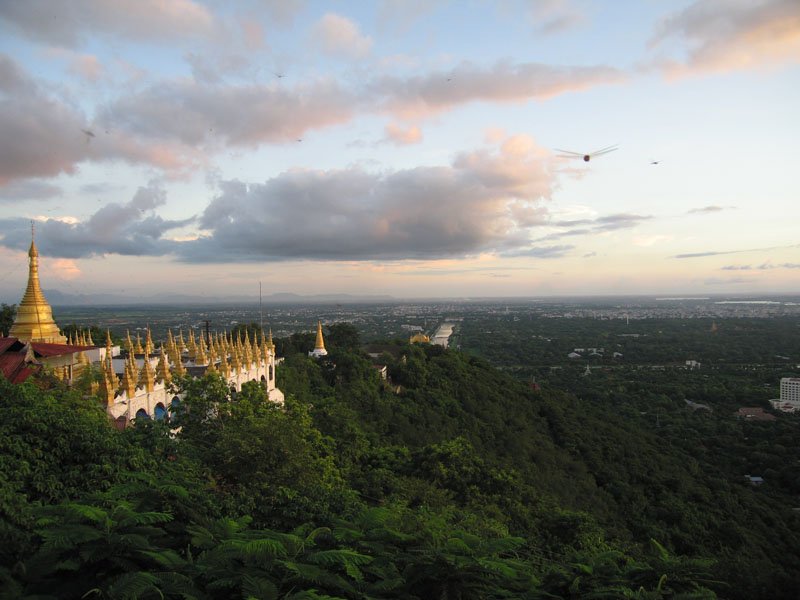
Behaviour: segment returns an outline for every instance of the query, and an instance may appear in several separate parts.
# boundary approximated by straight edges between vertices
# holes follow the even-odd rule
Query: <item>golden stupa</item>
[[[38,252],[33,237],[33,226],[32,228],[32,239],[29,251],[29,274],[27,288],[17,310],[16,318],[9,332],[9,337],[15,337],[23,341],[27,341],[66,344],[67,340],[65,336],[61,335],[59,329],[52,316],[52,309],[41,290],[38,271]]]
[[[318,321],[318,325],[317,330],[315,344],[315,351],[319,352],[322,351],[326,351],[324,344],[322,328],[321,321]]]

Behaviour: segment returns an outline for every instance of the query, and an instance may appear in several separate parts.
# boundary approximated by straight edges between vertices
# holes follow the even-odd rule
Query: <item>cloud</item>
[[[85,119],[77,109],[58,99],[50,97],[42,90],[9,58],[0,53],[0,139],[4,140],[0,147],[0,186],[15,178],[48,176],[73,172],[76,163],[86,158],[90,153],[80,128],[85,127]]]
[[[55,258],[57,259],[48,260],[46,268],[49,274],[63,280],[71,280],[79,277],[83,274],[74,259]]]
[[[212,151],[227,146],[254,147],[264,142],[282,143],[296,140],[308,130],[346,122],[353,118],[357,97],[329,78],[303,83],[291,88],[274,83],[267,85],[211,85],[194,81],[159,82],[137,93],[123,96],[106,106],[98,115],[97,121],[104,126],[122,129],[140,138],[176,143],[187,155],[192,148],[205,148]]]
[[[538,247],[533,247],[523,248],[503,253],[502,256],[507,257],[522,257],[545,258],[560,258],[576,247],[572,245],[554,245],[556,246]]]
[[[529,247],[531,221],[525,207],[537,207],[551,195],[555,179],[547,160],[541,159],[542,149],[524,138],[514,137],[505,141],[495,153],[483,150],[459,154],[449,166],[419,167],[400,171],[371,173],[358,166],[330,171],[292,169],[259,185],[232,181],[221,184],[221,192],[200,216],[199,227],[208,232],[205,237],[179,245],[178,255],[187,262],[210,262],[281,260],[352,260],[359,261],[444,258],[470,256],[483,252],[503,252]]]
[[[708,278],[703,281],[704,285],[714,286],[716,285],[739,284],[747,283],[751,283],[755,280],[740,277],[726,278],[721,278],[711,277],[713,278]]]
[[[329,12],[317,22],[313,29],[313,41],[324,53],[349,58],[362,58],[368,55],[372,46],[372,39],[361,34],[357,25],[349,19]]]
[[[696,0],[682,11],[666,18],[661,22],[651,41],[651,47],[663,45],[670,40],[677,40],[685,50],[686,56],[683,61],[667,61],[662,64],[667,75],[677,76],[699,72],[720,72],[744,69],[787,63],[800,63],[800,4],[795,0]]]
[[[405,78],[388,76],[378,77],[369,83],[368,91],[387,112],[408,119],[436,114],[456,106],[476,101],[493,102],[522,102],[534,99],[545,100],[569,92],[581,91],[600,85],[621,83],[626,77],[622,72],[614,68],[602,66],[556,67],[538,63],[526,63],[514,64],[504,60],[490,67],[481,67],[465,62],[446,72],[434,72],[424,75]]]
[[[672,257],[677,259],[694,258],[721,255],[725,255],[752,252],[760,252],[780,249],[799,248],[800,244],[794,244],[796,245],[776,246],[764,248],[746,249],[722,251],[710,251],[691,253],[679,254]]]
[[[15,142],[0,144],[0,187],[13,180],[37,177],[52,177],[62,173],[73,174],[78,164],[84,161],[124,160],[134,163],[147,163],[167,170],[178,171],[202,164],[203,158],[196,149],[170,140],[150,140],[146,143],[120,129],[113,128],[114,123],[110,122],[103,126],[90,125],[82,111],[59,95],[33,80],[8,57],[0,53],[0,139]],[[85,131],[92,131],[93,136],[86,135]]]
[[[207,168],[213,156],[231,148],[255,148],[265,144],[290,143],[304,136],[309,131],[346,123],[363,114],[384,115],[407,121],[411,115],[430,116],[467,102],[522,102],[621,80],[622,74],[606,67],[550,67],[542,65],[501,63],[487,69],[463,63],[451,71],[411,77],[378,77],[347,85],[331,77],[304,80],[292,86],[275,80],[268,83],[226,83],[224,74],[244,67],[244,58],[231,54],[210,62],[201,56],[186,55],[197,78],[162,80],[146,85],[131,86],[97,105],[91,118],[61,90],[33,79],[8,57],[0,53],[0,138],[19,140],[0,147],[0,186],[11,180],[74,173],[79,163],[118,160],[153,166],[174,177],[200,167]],[[409,144],[421,135],[416,129],[389,125],[386,139]]]
[[[596,251],[592,251],[583,255],[583,258],[591,258],[597,256],[597,252]]]
[[[447,2],[443,0],[383,0],[379,3],[376,20],[381,29],[405,33],[416,23]]]
[[[632,241],[635,246],[644,247],[650,247],[659,243],[672,240],[673,238],[672,236],[660,234],[649,236],[638,236],[634,237]]]
[[[418,126],[403,127],[395,124],[388,124],[385,128],[385,141],[387,141],[399,145],[408,145],[420,143],[422,140],[422,132]]]
[[[135,40],[154,40],[171,41],[177,38],[208,35],[215,27],[214,17],[207,8],[191,0],[75,0],[68,2],[52,2],[48,0],[26,0],[22,2],[0,2],[0,19],[34,40],[66,47],[74,47],[84,44],[89,36],[100,33],[112,37],[122,37]]]
[[[331,171],[292,169],[261,184],[248,185],[237,181],[220,182],[220,191],[197,220],[167,221],[154,212],[166,202],[165,192],[156,182],[141,188],[127,204],[108,203],[83,223],[49,219],[41,223],[36,241],[45,255],[72,258],[109,254],[132,255],[173,255],[186,262],[206,263],[278,260],[347,260],[360,261],[450,258],[490,253],[501,254],[520,249],[525,256],[552,257],[567,247],[536,248],[530,245],[530,229],[546,221],[546,210],[540,205],[551,196],[556,181],[546,151],[523,135],[507,138],[494,152],[484,149],[457,155],[451,165],[372,173],[359,166]],[[1,245],[23,251],[29,242],[28,223],[22,219],[0,219]],[[166,233],[195,222],[202,232],[197,239],[164,237]]]
[[[577,26],[585,21],[585,15],[567,0],[538,0],[531,4],[529,17],[534,26],[535,31],[544,35],[559,33]]]
[[[555,240],[565,237],[571,237],[585,235],[591,235],[635,227],[643,221],[652,219],[652,216],[627,213],[619,213],[591,219],[579,219],[552,221],[547,223],[548,226],[567,229],[552,233],[540,238],[536,242]]]
[[[152,211],[166,202],[165,192],[156,182],[140,188],[127,204],[110,203],[105,205],[84,222],[76,222],[71,219],[49,219],[37,225],[37,246],[44,255],[62,258],[77,258],[114,254],[140,256],[149,255],[163,255],[173,251],[173,243],[162,238],[166,232],[189,224],[193,219],[174,221],[164,220]],[[9,248],[23,250],[30,244],[29,221],[16,218],[0,220],[0,225],[4,234],[0,244]]]
[[[686,214],[703,214],[719,212],[727,209],[731,209],[736,207],[724,207],[716,205],[710,205],[705,207],[699,208],[690,209]]]
[[[61,188],[46,182],[37,180],[28,180],[26,181],[18,181],[12,182],[0,187],[0,200],[11,200],[15,201],[26,200],[44,200],[56,197],[61,196],[62,192]]]
[[[721,267],[721,270],[738,271],[766,270],[779,269],[800,269],[800,263],[791,263],[773,264],[768,262],[754,267],[749,265],[730,265]]]

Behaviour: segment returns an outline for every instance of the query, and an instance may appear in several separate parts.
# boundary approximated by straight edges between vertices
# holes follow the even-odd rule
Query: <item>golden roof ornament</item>
[[[52,310],[43,293],[40,286],[38,260],[39,254],[34,241],[35,233],[34,222],[31,221],[31,243],[28,254],[29,258],[29,273],[27,286],[22,299],[19,304],[14,322],[9,331],[9,337],[15,337],[24,342],[30,341],[63,344],[67,343],[67,339],[60,331],[52,316]]]

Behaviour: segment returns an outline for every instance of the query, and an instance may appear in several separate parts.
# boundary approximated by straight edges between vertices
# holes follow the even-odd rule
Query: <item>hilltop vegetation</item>
[[[288,400],[284,409],[268,403],[260,386],[248,384],[232,401],[219,378],[178,381],[185,398],[170,424],[182,428],[175,436],[164,422],[144,422],[120,433],[112,429],[99,406],[79,392],[0,384],[0,586],[6,597],[209,598],[715,598],[793,598],[799,581],[800,525],[791,508],[795,487],[789,470],[786,484],[752,487],[740,475],[742,445],[725,445],[743,435],[764,451],[775,424],[741,423],[714,413],[678,410],[663,398],[662,426],[691,433],[682,443],[654,428],[637,405],[627,408],[610,396],[581,397],[548,385],[541,392],[474,357],[436,347],[397,346],[385,357],[394,387],[387,385],[359,346],[353,327],[337,324],[326,338],[331,354],[318,362],[304,356],[314,340],[302,335],[277,341],[285,358],[277,373]],[[797,421],[785,420],[778,431],[782,446],[796,448]]]

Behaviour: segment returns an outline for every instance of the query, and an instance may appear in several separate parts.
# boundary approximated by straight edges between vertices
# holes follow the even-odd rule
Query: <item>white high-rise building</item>
[[[780,398],[781,402],[788,402],[800,404],[800,378],[782,378],[780,384]]]

